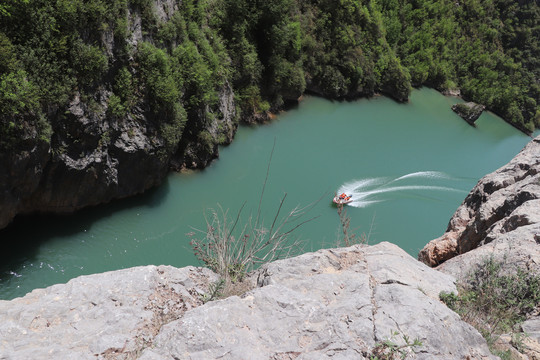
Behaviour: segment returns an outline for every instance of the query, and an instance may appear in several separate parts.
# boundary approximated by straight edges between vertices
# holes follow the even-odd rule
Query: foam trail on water
[[[375,185],[379,185],[384,184],[387,182],[386,178],[381,177],[379,178],[371,178],[359,180],[354,181],[343,184],[338,190],[338,194],[344,193],[351,194],[357,192]]]
[[[346,205],[358,208],[365,208],[373,204],[381,202],[383,200],[355,200],[350,203]]]
[[[387,178],[383,177],[362,179],[346,183],[339,187],[337,194],[345,193],[352,196],[352,202],[347,205],[359,208],[364,208],[379,202],[384,201],[384,199],[377,199],[377,195],[396,192],[415,191],[431,191],[454,192],[461,192],[465,193],[466,191],[461,190],[445,186],[431,185],[410,185],[388,186],[391,184],[401,180],[415,178],[434,180],[441,179],[453,179],[445,173],[434,171],[421,171],[408,174],[395,178]]]
[[[401,176],[392,181],[397,181],[409,178],[421,177],[422,178],[446,179],[450,179],[452,178],[448,175],[442,172],[434,171],[418,171],[420,172],[415,172]]]
[[[409,190],[428,190],[443,191],[447,191],[462,192],[462,190],[455,189],[447,187],[441,186],[419,185],[407,185],[405,186],[397,186],[384,188],[380,188],[368,191],[362,192],[360,196],[367,197],[374,194],[378,194],[398,191]]]

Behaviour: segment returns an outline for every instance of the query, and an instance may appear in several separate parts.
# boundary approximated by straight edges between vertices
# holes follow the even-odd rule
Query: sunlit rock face
[[[507,164],[479,181],[450,220],[446,233],[426,245],[419,255],[420,260],[431,266],[435,266],[444,263],[441,268],[449,269],[453,267],[462,271],[468,271],[470,260],[465,260],[458,266],[459,258],[449,262],[448,260],[465,253],[467,259],[473,256],[480,257],[497,249],[498,257],[508,253],[515,255],[514,263],[526,263],[534,267],[540,274],[540,136],[530,142],[522,151]]]
[[[388,242],[372,246],[357,245],[349,248],[322,250],[265,265],[249,277],[250,290],[240,295],[203,303],[204,296],[218,277],[209,270],[190,267],[181,269],[165,266],[147,266],[75,278],[66,284],[35,290],[24,297],[0,302],[0,352],[6,359],[50,359],[68,354],[76,359],[119,359],[132,356],[143,359],[236,359],[248,357],[254,359],[306,358],[369,359],[375,348],[387,339],[404,346],[406,339],[418,339],[423,345],[404,347],[419,359],[492,359],[485,341],[479,333],[437,299],[441,291],[456,291],[453,277],[432,269],[416,260],[398,247]]]

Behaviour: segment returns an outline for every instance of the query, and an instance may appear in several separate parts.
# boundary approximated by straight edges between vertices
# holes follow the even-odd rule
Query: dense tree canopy
[[[18,117],[34,118],[36,123],[46,121],[54,108],[64,108],[76,92],[90,97],[98,88],[110,91],[108,116],[121,118],[130,114],[142,98],[150,105],[148,113],[160,123],[160,132],[168,145],[177,144],[188,119],[200,119],[205,108],[217,105],[219,91],[227,83],[233,87],[240,113],[244,118],[283,106],[288,101],[294,100],[307,90],[333,98],[352,98],[382,92],[402,101],[407,99],[413,86],[427,85],[442,90],[460,90],[465,98],[483,104],[522,130],[529,132],[540,125],[540,6],[536,0],[192,0],[175,1],[177,10],[170,16],[159,15],[159,0],[7,0],[0,5],[0,132],[7,135],[19,126]],[[139,19],[142,38],[134,41],[134,35]],[[46,125],[36,128],[50,130]]]

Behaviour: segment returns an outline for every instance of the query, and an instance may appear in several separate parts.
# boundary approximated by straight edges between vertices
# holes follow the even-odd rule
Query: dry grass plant
[[[343,246],[348,247],[357,244],[367,245],[370,237],[373,226],[374,220],[374,216],[370,226],[370,230],[368,234],[362,233],[361,235],[357,235],[355,232],[357,229],[350,230],[350,216],[348,216],[346,208],[343,204],[337,204],[337,211],[340,221],[340,228],[342,235],[338,233],[337,237],[336,246],[340,247]]]
[[[229,210],[225,210],[219,205],[217,210],[211,208],[209,216],[205,216],[206,222],[206,229],[196,231],[204,236],[198,238],[193,234],[191,245],[197,258],[207,266],[226,280],[234,282],[243,280],[244,276],[261,264],[288,257],[298,254],[302,249],[302,241],[298,239],[292,239],[291,234],[305,223],[314,219],[300,220],[308,209],[296,207],[284,216],[280,217],[284,202],[286,198],[286,193],[281,200],[270,227],[266,227],[251,215],[239,231],[238,229],[244,204],[233,219],[229,216]]]
[[[303,249],[304,242],[293,236],[293,232],[303,225],[315,219],[316,217],[305,219],[305,215],[317,202],[311,204],[305,207],[296,207],[284,214],[283,209],[287,194],[282,197],[269,227],[265,226],[261,218],[261,209],[265,190],[270,170],[270,165],[275,145],[275,141],[271,153],[260,197],[256,216],[250,214],[246,221],[242,221],[242,213],[247,202],[244,202],[235,216],[231,216],[228,210],[218,205],[217,209],[209,209],[210,213],[205,215],[206,229],[193,232],[188,234],[191,238],[191,245],[197,258],[219,275],[226,282],[224,293],[228,293],[234,283],[242,282],[247,274],[262,264],[300,254]]]

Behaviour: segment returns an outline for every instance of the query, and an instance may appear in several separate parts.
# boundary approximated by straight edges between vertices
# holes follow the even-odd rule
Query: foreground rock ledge
[[[13,301],[0,301],[0,359],[112,359],[139,358],[148,360],[161,359],[312,359],[331,357],[335,359],[365,359],[377,343],[390,338],[392,331],[422,340],[423,345],[415,350],[417,359],[494,359],[480,334],[438,300],[439,291],[455,291],[454,278],[424,265],[393,244],[382,243],[374,246],[324,250],[269,264],[249,279],[255,288],[240,297],[236,296],[203,304],[199,297],[217,277],[210,270],[190,267],[179,269],[167,266],[146,266],[76,278],[65,284],[37,290]],[[393,339],[398,343],[403,340],[399,336]]]

